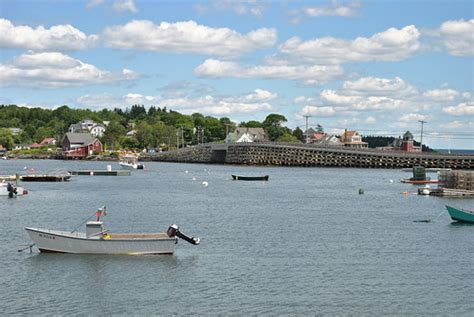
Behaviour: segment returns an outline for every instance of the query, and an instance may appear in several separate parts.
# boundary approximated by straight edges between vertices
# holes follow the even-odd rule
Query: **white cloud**
[[[397,111],[401,111],[414,113],[427,110],[431,105],[421,98],[417,88],[409,83],[400,78],[396,77],[392,79],[369,77],[364,77],[359,79],[351,81],[345,81],[340,90],[325,89],[320,92],[319,96],[313,97],[299,96],[294,101],[295,103],[309,105],[314,108],[307,108],[308,111],[318,111],[322,114],[327,115],[337,114],[330,109],[337,110],[338,115],[345,114],[343,115],[352,116],[362,112],[369,113],[374,112]],[[373,124],[375,119],[369,115],[365,123]],[[398,114],[393,118],[399,118]]]
[[[330,16],[334,16],[349,17],[354,16],[358,13],[358,9],[362,6],[357,2],[351,2],[347,4],[343,4],[333,0],[331,6],[317,6],[307,7],[301,10],[309,17]]]
[[[372,116],[368,116],[365,120],[365,123],[368,124],[375,124],[377,122],[376,118]]]
[[[8,20],[4,19],[0,19],[0,47],[5,48],[15,48],[28,49],[38,51],[47,51],[80,50],[86,49],[95,45],[98,40],[98,35],[90,35],[88,36],[79,30],[68,24],[64,25],[59,25],[51,26],[48,30],[42,26],[35,28],[24,25],[15,26]]]
[[[474,102],[470,101],[472,102],[464,102],[460,103],[456,106],[453,106],[445,107],[441,110],[445,113],[455,116],[467,116],[474,115]]]
[[[351,104],[351,109],[356,110],[365,111],[370,110],[370,111],[374,110],[379,111],[390,111],[408,109],[414,110],[414,106],[412,102],[405,100],[389,98],[390,97],[373,96],[369,96],[364,98],[360,101],[352,105]]]
[[[323,117],[334,116],[337,112],[336,108],[334,107],[322,106],[324,107],[314,106],[305,106],[301,111],[301,115],[311,115]]]
[[[361,95],[394,96],[408,96],[417,94],[418,92],[416,88],[402,79],[398,77],[391,79],[371,77],[364,77],[354,81],[344,81],[343,88],[348,94]]]
[[[283,54],[287,55],[290,60],[296,60],[303,62],[317,64],[339,64],[349,62],[384,61],[398,61],[406,59],[412,56],[420,50],[420,44],[419,40],[420,33],[414,25],[410,25],[401,29],[391,28],[383,32],[375,34],[371,38],[359,37],[353,40],[349,40],[327,37],[312,40],[304,41],[297,37],[292,37],[280,46],[279,50]]]
[[[462,19],[458,20],[447,21],[442,24],[438,30],[438,34],[441,38],[444,45],[449,54],[456,56],[470,56],[474,55],[474,19],[468,20],[466,21]]]
[[[434,101],[451,101],[453,100],[461,94],[457,91],[452,89],[436,89],[432,90],[429,90],[423,93],[423,96]]]
[[[337,92],[333,90],[323,90],[320,95],[321,99],[326,103],[340,105],[350,105],[358,102],[363,98],[359,96],[346,95],[342,95]]]
[[[134,104],[153,105],[157,105],[178,111],[187,114],[198,112],[208,115],[226,115],[248,113],[253,113],[261,111],[268,111],[272,109],[271,101],[277,98],[277,94],[261,89],[255,89],[253,92],[242,95],[222,97],[217,97],[209,95],[195,96],[196,97],[186,96],[168,98],[161,96],[148,96],[136,93],[129,93],[118,98],[109,94],[91,95],[85,95],[80,97],[75,101],[80,105],[102,109],[103,108],[117,106],[126,107]]]
[[[428,117],[428,116],[417,113],[407,113],[396,119],[401,122],[405,122],[409,123],[416,122],[419,120],[423,120],[425,121],[431,118]]]
[[[225,77],[248,78],[284,79],[291,80],[298,80],[310,85],[323,83],[342,75],[343,69],[337,65],[316,65],[312,66],[294,65],[269,65],[247,66],[243,66],[235,62],[221,61],[213,59],[207,59],[204,63],[198,66],[194,71],[195,75],[203,77]]]
[[[452,121],[442,124],[440,124],[440,127],[447,130],[451,130],[457,132],[459,132],[459,130],[472,131],[474,130],[474,121],[470,121],[464,122],[465,121],[460,121],[454,120],[456,121]]]
[[[202,14],[206,14],[210,11],[231,11],[238,15],[245,15],[249,14],[253,16],[258,18],[262,17],[264,13],[268,7],[268,1],[246,0],[215,0],[209,2],[205,4],[200,4],[196,5],[196,9]]]
[[[105,0],[91,0],[86,6],[87,9],[90,9],[98,6],[103,4]]]
[[[198,24],[193,21],[171,23],[163,22],[157,25],[150,21],[144,20],[134,20],[124,25],[120,25],[106,28],[103,33],[104,42],[107,47],[123,49],[135,49],[146,50],[169,53],[192,53],[213,55],[223,57],[235,57],[245,53],[267,48],[274,46],[277,38],[277,33],[275,29],[261,28],[250,32],[244,35],[227,28],[213,28]]]
[[[134,2],[134,0],[117,0],[113,3],[112,8],[116,11],[121,13],[123,12],[127,12],[136,13],[139,11],[138,10]]]
[[[0,64],[0,85],[7,86],[34,87],[57,88],[88,85],[105,84],[117,83],[123,81],[137,79],[140,75],[130,70],[124,69],[119,73],[113,73],[109,71],[99,69],[93,65],[88,64],[64,54],[55,52],[46,52],[42,53],[30,53],[24,54],[16,58],[12,62],[5,64]]]

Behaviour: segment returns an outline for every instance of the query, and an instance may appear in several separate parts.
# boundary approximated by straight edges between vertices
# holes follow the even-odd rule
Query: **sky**
[[[226,0],[218,1],[86,0],[0,0],[0,103],[53,109],[63,105],[94,110],[130,107],[135,104],[164,107],[186,114],[199,113],[219,118],[228,117],[237,123],[252,120],[263,121],[271,112],[285,115],[287,127],[304,129],[320,124],[327,133],[339,133],[345,129],[359,131],[362,135],[401,136],[409,129],[419,142],[423,126],[423,143],[435,149],[474,149],[474,5],[472,1],[454,0],[375,1],[314,1]]]

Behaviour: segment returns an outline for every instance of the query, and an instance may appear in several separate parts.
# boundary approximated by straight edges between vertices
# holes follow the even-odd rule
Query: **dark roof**
[[[311,136],[317,133],[316,132],[313,128],[312,128],[310,128],[306,130],[303,134],[305,136]]]
[[[88,145],[94,142],[95,139],[91,134],[87,133],[75,133],[67,132],[64,138],[68,138],[68,139],[70,143],[79,144]]]

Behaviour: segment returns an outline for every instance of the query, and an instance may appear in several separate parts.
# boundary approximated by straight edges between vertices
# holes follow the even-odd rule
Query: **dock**
[[[63,182],[68,181],[71,177],[71,175],[54,175],[42,174],[44,175],[39,174],[35,174],[33,175],[24,175],[20,176],[20,179],[25,182]]]
[[[453,189],[447,188],[418,188],[418,194],[421,195],[439,196],[446,197],[474,197],[474,190]]]
[[[132,171],[128,170],[74,170],[72,171],[68,171],[71,175],[75,175],[94,176],[130,176]]]

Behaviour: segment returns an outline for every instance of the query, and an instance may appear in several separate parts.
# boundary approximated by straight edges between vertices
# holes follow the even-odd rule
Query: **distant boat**
[[[452,220],[467,223],[474,223],[474,211],[465,210],[453,207],[446,205],[449,214],[452,219]]]
[[[86,233],[75,232],[75,230],[69,231],[42,229],[27,227],[25,229],[33,242],[40,252],[51,253],[95,254],[117,254],[140,255],[163,254],[173,254],[178,237],[192,244],[197,245],[201,242],[199,238],[189,237],[182,233],[177,225],[171,225],[166,233],[113,233],[103,228],[103,222],[99,220],[103,212],[105,216],[105,207],[98,210],[95,214],[97,217],[97,221],[88,221],[86,224]]]
[[[269,177],[268,175],[260,176],[246,176],[232,175],[233,180],[253,181],[268,181]]]
[[[432,180],[428,178],[424,180],[415,180],[411,178],[404,178],[400,180],[403,183],[407,183],[416,185],[433,184],[437,184],[440,182],[437,180]]]
[[[25,175],[21,176],[21,180],[27,182],[61,182],[68,181],[71,177],[71,175],[52,175],[42,174],[44,175],[38,174],[34,174],[36,175]]]
[[[28,194],[28,191],[26,190],[22,187],[15,185],[12,184],[8,182],[1,182],[0,185],[0,196],[7,196],[11,198]]]
[[[124,156],[120,162],[119,163],[120,166],[125,169],[144,169],[144,165],[139,163],[138,162],[137,158],[134,156]]]

